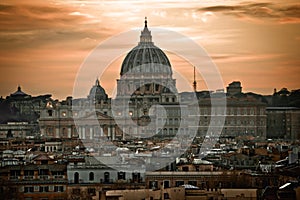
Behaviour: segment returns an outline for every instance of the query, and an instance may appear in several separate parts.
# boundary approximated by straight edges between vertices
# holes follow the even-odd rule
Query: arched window
[[[118,180],[125,180],[126,178],[125,179],[125,175],[126,177],[125,172],[121,172],[123,171],[119,172],[118,173]]]
[[[167,128],[164,128],[163,130],[163,134],[166,135],[167,135]]]
[[[105,183],[109,183],[110,181],[110,173],[109,172],[105,172],[104,175],[104,181]]]
[[[67,130],[64,126],[64,128],[62,128],[62,135],[63,137],[67,137]]]
[[[94,180],[94,174],[95,173],[91,172],[89,174],[89,180],[92,181]]]
[[[141,180],[140,173],[138,172],[133,172],[132,175],[132,181],[135,182],[140,182]]]
[[[76,172],[74,174],[74,183],[77,184],[79,183],[79,174],[80,173]]]

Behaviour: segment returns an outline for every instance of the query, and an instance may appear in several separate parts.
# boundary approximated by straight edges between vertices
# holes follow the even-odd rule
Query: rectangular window
[[[150,91],[150,84],[146,84],[146,91]]]
[[[184,166],[183,168],[182,166],[182,171],[189,171],[189,167],[188,166]]]
[[[52,110],[48,110],[48,116],[52,116],[53,115],[53,111]]]
[[[49,187],[47,186],[40,186],[39,188],[39,192],[49,192]]]
[[[34,174],[34,170],[24,170],[24,176],[33,176]]]
[[[24,193],[33,193],[34,191],[34,187],[32,186],[28,186],[30,187],[24,187]]]
[[[65,171],[52,171],[52,173],[51,171],[52,175],[56,178],[63,178],[64,172]]]
[[[156,84],[155,86],[155,90],[158,91],[159,91],[159,84]]]
[[[158,189],[158,182],[156,181],[149,181],[149,188],[152,189]]]
[[[170,186],[170,181],[169,180],[165,180],[164,183],[164,188],[169,188]]]
[[[140,85],[138,84],[135,85],[136,91],[140,91]]]
[[[184,185],[184,181],[176,181],[175,183],[176,187],[178,187],[182,185]]]
[[[10,170],[10,179],[18,179],[21,173],[20,174],[20,170]]]
[[[125,180],[126,178],[126,173],[124,172],[118,172],[118,180]]]
[[[197,186],[197,181],[188,181],[189,186],[190,185]]]
[[[64,191],[64,187],[62,186],[54,186],[54,192],[63,192]]]

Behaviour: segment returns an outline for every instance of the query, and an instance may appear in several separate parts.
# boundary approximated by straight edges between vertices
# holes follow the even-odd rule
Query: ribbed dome
[[[95,85],[91,88],[88,98],[96,100],[107,100],[108,96],[103,88],[103,86],[102,88],[99,81],[97,78]]]
[[[122,64],[121,71],[121,76],[127,73],[142,74],[149,73],[153,74],[154,73],[160,74],[165,73],[172,74],[171,66],[169,60],[164,52],[153,44],[152,39],[151,33],[147,27],[147,20],[145,20],[145,25],[144,29],[141,33],[140,40],[139,44],[130,51],[125,58]]]

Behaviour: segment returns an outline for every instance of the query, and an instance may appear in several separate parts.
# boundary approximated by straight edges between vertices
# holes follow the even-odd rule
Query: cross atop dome
[[[100,86],[100,83],[98,78],[97,77],[95,84],[95,86]]]
[[[151,31],[149,31],[147,24],[147,17],[145,17],[144,25],[145,23],[143,31],[142,30],[140,38],[140,42],[139,44],[147,43],[151,43],[152,45],[152,40]]]
[[[145,22],[144,20],[145,26],[146,28],[147,26],[147,17],[145,17]]]

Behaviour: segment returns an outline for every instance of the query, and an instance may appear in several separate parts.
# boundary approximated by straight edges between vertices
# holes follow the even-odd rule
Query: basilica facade
[[[39,120],[42,136],[58,138],[68,138],[77,137],[87,140],[93,140],[97,138],[106,137],[110,140],[147,137],[155,135],[165,137],[173,137],[178,131],[188,132],[188,127],[187,122],[180,124],[184,126],[179,131],[180,120],[183,114],[182,110],[188,108],[183,106],[179,107],[179,98],[176,86],[176,81],[172,76],[172,68],[169,60],[165,53],[158,47],[153,44],[151,32],[148,28],[146,19],[144,28],[141,32],[139,44],[129,52],[123,61],[120,72],[120,77],[117,81],[117,95],[115,99],[110,99],[97,79],[87,98],[77,99],[66,98],[66,101],[59,102],[49,101],[42,112]]]
[[[241,135],[249,135],[261,138],[266,138],[266,104],[242,92],[240,82],[234,82],[228,86],[227,93],[221,92],[201,91],[177,93],[176,81],[173,77],[172,66],[166,54],[153,43],[151,32],[148,28],[147,19],[145,24],[140,36],[140,41],[126,56],[120,68],[120,77],[117,81],[117,93],[114,99],[109,98],[99,80],[95,82],[86,98],[76,99],[69,97],[63,101],[50,100],[41,110],[39,121],[41,136],[47,138],[79,138],[86,141],[99,141],[104,138],[110,140],[122,140],[142,138],[150,138],[171,139],[175,136],[196,136],[204,137],[208,134],[213,138],[214,132],[207,133],[209,125],[214,127],[221,126],[222,136],[235,137]],[[212,109],[210,102],[212,98],[221,100],[225,98],[227,102],[227,113],[214,112],[219,108]],[[192,95],[197,95],[196,102],[188,101]],[[225,123],[219,123],[223,120],[212,120],[225,117]]]

